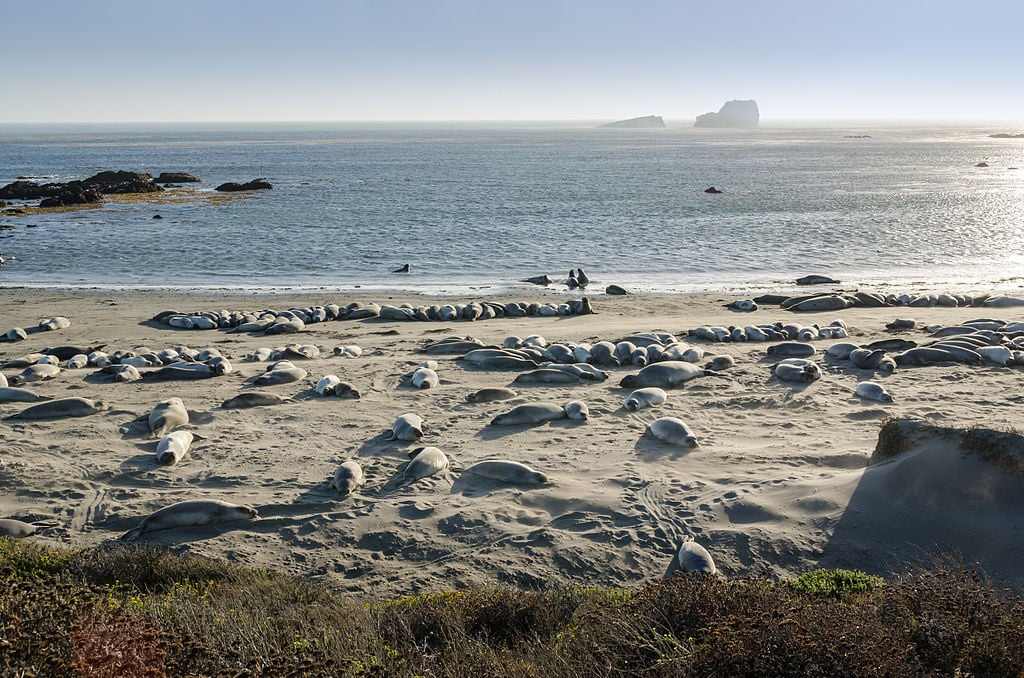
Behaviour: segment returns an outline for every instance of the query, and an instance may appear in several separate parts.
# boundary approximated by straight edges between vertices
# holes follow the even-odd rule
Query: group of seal
[[[710,342],[748,342],[791,341],[812,341],[820,339],[835,339],[848,337],[848,332],[845,322],[841,320],[835,320],[827,325],[812,324],[807,326],[779,321],[766,324],[738,326],[700,326],[689,331],[690,336]]]
[[[824,292],[816,294],[790,296],[771,294],[753,298],[755,302],[764,305],[777,305],[786,310],[801,312],[835,311],[855,307],[875,308],[884,307],[974,307],[1003,308],[1024,306],[1024,299],[1005,295],[979,294],[910,294],[880,293],[865,291],[850,292]],[[815,278],[809,276],[796,281],[800,284],[819,284],[827,282],[838,283],[830,279],[805,283],[799,281]]]

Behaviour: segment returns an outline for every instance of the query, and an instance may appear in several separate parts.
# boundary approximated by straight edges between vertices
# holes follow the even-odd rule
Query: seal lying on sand
[[[79,417],[91,415],[109,409],[110,405],[103,401],[77,397],[71,397],[47,401],[27,408],[19,413],[7,417],[4,419],[19,419],[26,420],[53,419],[69,417]]]
[[[544,473],[536,471],[528,466],[519,462],[503,460],[486,460],[477,463],[465,469],[465,473],[470,473],[486,479],[515,484],[530,485],[545,484],[550,482]]]
[[[240,505],[218,500],[186,500],[160,509],[143,519],[140,524],[120,537],[121,540],[134,541],[146,533],[178,527],[202,526],[234,521],[256,519],[259,513],[253,506]]]
[[[678,418],[674,417],[662,417],[652,422],[649,426],[649,430],[654,437],[663,442],[675,445],[693,447],[697,447],[699,444],[695,435],[685,422]]]
[[[365,476],[359,463],[353,460],[349,460],[341,464],[335,473],[333,478],[328,486],[344,495],[349,494],[365,483]]]
[[[385,439],[392,440],[416,441],[423,437],[423,425],[422,418],[413,413],[406,413],[396,418],[391,430]]]
[[[667,578],[672,576],[678,571],[689,573],[712,575],[717,574],[717,568],[709,552],[702,546],[689,539],[681,543],[678,553],[663,576]]]

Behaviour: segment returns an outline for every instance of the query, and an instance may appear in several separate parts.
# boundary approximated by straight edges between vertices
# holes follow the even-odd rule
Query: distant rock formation
[[[633,129],[642,128],[663,128],[666,126],[661,116],[649,115],[604,124],[599,126],[601,128],[629,128]]]
[[[243,184],[235,182],[230,182],[224,183],[216,187],[216,191],[233,192],[255,190],[262,190],[271,189],[272,185],[263,178],[257,178]]]
[[[200,179],[190,174],[183,172],[162,172],[154,181],[159,184],[180,183],[194,183],[201,182]]]
[[[104,171],[83,180],[76,180],[64,183],[52,183],[40,184],[30,181],[19,180],[0,188],[0,198],[6,199],[25,200],[41,199],[40,207],[53,207],[98,202],[102,194],[120,194],[158,192],[164,190],[154,182],[151,175],[124,171]]]
[[[1009,139],[1024,139],[1024,133],[1015,134],[1009,133],[996,133],[988,135],[990,138]]]
[[[717,113],[711,112],[697,116],[694,127],[706,128],[753,128],[758,126],[759,120],[759,110],[755,100],[730,100],[725,103]]]

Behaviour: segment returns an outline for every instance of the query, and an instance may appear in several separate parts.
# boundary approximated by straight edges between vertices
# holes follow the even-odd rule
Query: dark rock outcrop
[[[202,181],[193,175],[183,172],[162,172],[154,181],[158,184],[183,183],[198,183]]]
[[[97,191],[79,186],[74,186],[61,191],[56,195],[42,199],[38,207],[46,208],[95,203],[101,201],[101,196]]]
[[[0,187],[0,199],[17,200],[34,200],[54,196],[60,191],[62,184],[39,184],[33,181],[21,180]]]
[[[104,171],[78,182],[68,182],[67,186],[71,188],[73,184],[79,184],[84,188],[92,189],[101,194],[127,194],[136,193],[159,192],[163,190],[153,179],[152,175],[143,173],[137,173],[125,171]]]
[[[27,200],[42,199],[39,207],[52,207],[97,202],[102,194],[121,194],[158,192],[163,190],[153,180],[151,175],[124,171],[103,171],[86,179],[60,183],[39,184],[31,181],[20,180],[0,188],[0,198],[5,199]]]
[[[272,185],[263,178],[258,178],[242,184],[234,182],[230,182],[224,183],[216,187],[216,191],[233,192],[255,190],[262,190],[271,189]]]
[[[759,120],[759,111],[755,100],[730,100],[725,103],[717,113],[711,112],[697,116],[694,127],[706,128],[753,128],[758,126]]]
[[[649,115],[604,124],[599,126],[601,128],[628,128],[632,129],[643,128],[662,128],[666,127],[665,123],[661,116]]]

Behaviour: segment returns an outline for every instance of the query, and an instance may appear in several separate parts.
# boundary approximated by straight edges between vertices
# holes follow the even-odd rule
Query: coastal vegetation
[[[978,573],[948,563],[888,580],[848,570],[814,570],[791,580],[682,576],[629,589],[600,587],[534,591],[505,588],[437,592],[384,600],[339,595],[318,583],[219,561],[174,555],[158,549],[123,547],[69,551],[5,539],[0,539],[0,574],[6,582],[0,600],[0,662],[7,675],[154,676],[214,675],[251,676],[486,676],[893,675],[1011,676],[1024,671],[1024,606],[1019,592],[998,587]]]

